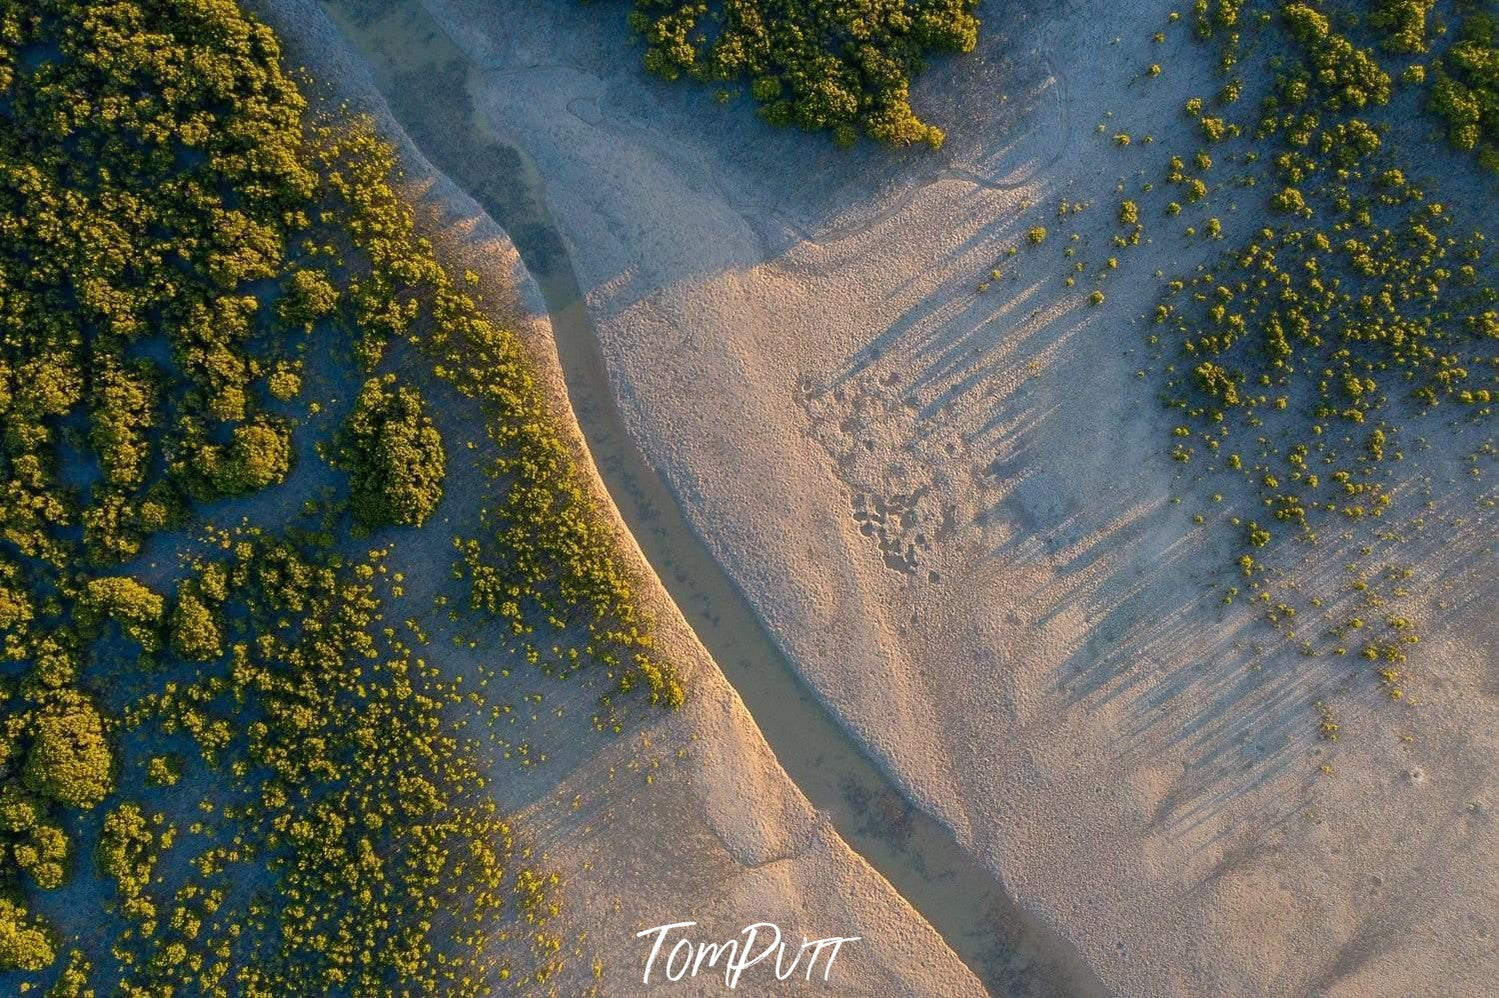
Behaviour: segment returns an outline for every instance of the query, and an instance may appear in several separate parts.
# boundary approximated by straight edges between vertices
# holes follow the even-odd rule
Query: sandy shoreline
[[[598,496],[621,528],[626,561],[639,573],[646,602],[660,623],[663,651],[686,672],[693,694],[680,714],[645,717],[601,753],[537,778],[523,793],[535,799],[517,814],[520,827],[549,865],[564,876],[564,910],[552,928],[577,946],[559,983],[563,993],[595,983],[586,954],[597,954],[606,967],[606,993],[630,993],[647,953],[635,932],[670,921],[696,919],[708,935],[730,937],[754,921],[773,921],[792,934],[863,935],[841,955],[831,985],[870,994],[979,994],[983,990],[930,927],[855,854],[808,804],[777,764],[739,700],[653,576],[601,483],[572,414],[542,295],[506,235],[464,193],[422,159],[326,16],[309,4],[263,3],[258,10],[287,40],[289,60],[308,67],[320,82],[335,82],[334,96],[372,114],[401,150],[410,181],[441,253],[453,266],[477,271],[488,303],[524,334],[557,414]],[[722,980],[708,979],[672,985],[677,993],[722,993]],[[674,844],[662,852],[643,852],[638,843],[655,843],[664,832]],[[804,991],[807,983],[795,980],[774,990]]]
[[[1121,994],[1479,994],[1499,971],[1491,912],[1498,909],[1493,593],[1483,557],[1450,567],[1449,591],[1468,588],[1432,636],[1418,725],[1367,690],[1346,698],[1351,740],[1333,749],[1317,740],[1309,704],[1336,682],[1324,674],[1263,667],[1252,617],[1202,600],[1211,541],[1190,531],[1158,447],[1164,418],[1136,396],[1133,321],[1154,302],[1154,269],[1179,269],[1207,251],[1162,240],[1132,260],[1101,310],[1053,290],[1054,273],[1026,263],[1001,292],[974,293],[995,257],[1060,198],[1100,201],[1074,227],[1095,257],[1105,253],[1114,186],[1146,169],[1093,131],[1114,118],[1162,138],[1181,128],[1180,101],[1211,84],[1183,41],[1165,54],[1180,71],[1149,97],[1127,86],[1133,55],[1113,37],[1144,37],[1165,20],[1163,3],[1098,16],[1090,3],[1013,24],[991,8],[980,53],[935,67],[920,89],[968,115],[939,162],[863,148],[849,155],[794,134],[763,139],[751,115],[642,78],[607,18],[525,3],[426,3],[485,73],[470,85],[489,126],[537,162],[599,333],[626,424],[697,530],[822,698],[898,780]],[[796,855],[808,879],[881,900],[834,910],[877,918],[905,948],[863,983],[873,993],[956,993],[973,983],[949,962],[929,967],[930,932],[818,829],[729,690],[685,631],[678,631],[701,693],[670,737],[740,745],[753,761],[730,791],[715,781],[732,770],[727,748],[698,751],[707,760],[673,792],[670,820],[738,845],[679,884],[679,898],[714,897],[716,878],[738,868],[722,910],[850,903],[776,875],[775,858]],[[372,93],[305,6],[278,3],[271,21],[327,61],[323,74]],[[592,855],[597,843],[556,807],[529,816],[564,856]],[[646,872],[614,873],[624,921]],[[780,813],[751,822],[734,801],[779,800]],[[1258,201],[1247,199],[1228,224],[1251,225]],[[617,821],[634,810],[622,795],[608,811]]]

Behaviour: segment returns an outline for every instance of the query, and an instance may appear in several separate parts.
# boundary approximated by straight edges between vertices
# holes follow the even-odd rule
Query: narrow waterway
[[[469,60],[416,0],[331,0],[326,4],[354,48],[365,57],[391,110],[429,161],[467,191],[511,236],[544,292],[573,409],[605,484],[648,560],[708,651],[734,686],[784,769],[845,840],[930,923],[994,995],[1096,994],[1103,990],[1057,938],[1014,905],[999,880],[959,846],[949,830],[909,801],[814,695],[684,518],[673,495],[626,433],[570,259],[547,207],[544,180],[524,153],[494,134],[469,98]]]

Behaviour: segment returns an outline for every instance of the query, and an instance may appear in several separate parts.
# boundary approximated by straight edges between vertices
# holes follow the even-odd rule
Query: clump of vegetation
[[[317,321],[334,314],[339,300],[339,294],[325,273],[311,269],[299,269],[294,271],[288,280],[285,294],[277,303],[276,311],[279,318],[288,325],[299,326],[309,332]]]
[[[193,738],[207,767],[222,773],[257,772],[260,791],[252,805],[222,809],[217,833],[204,842],[185,890],[165,891],[152,887],[155,857],[171,838],[133,804],[120,805],[107,817],[99,847],[99,865],[115,882],[127,914],[144,923],[124,972],[132,988],[291,993],[304,981],[335,982],[358,992],[381,991],[396,983],[430,993],[471,990],[498,972],[487,943],[506,934],[512,905],[529,918],[547,912],[549,878],[512,862],[513,834],[487,793],[470,743],[442,715],[463,699],[446,689],[439,673],[379,629],[390,595],[381,592],[381,555],[351,566],[302,543],[249,530],[235,536],[228,561],[204,561],[184,586],[202,588],[204,575],[223,574],[226,616],[250,624],[193,683],[173,682],[138,700],[129,722],[141,732]],[[226,904],[236,884],[264,865],[282,902],[268,905]],[[172,957],[178,950],[222,955],[197,970]],[[160,786],[177,782],[177,765],[153,759]],[[452,919],[440,937],[431,919]],[[245,842],[245,849],[213,845],[217,841]]]
[[[102,873],[114,881],[127,915],[139,919],[151,919],[155,914],[155,906],[143,897],[150,885],[158,851],[158,837],[152,830],[137,804],[125,802],[110,812],[104,820],[97,847],[97,863]]]
[[[182,769],[180,760],[176,756],[170,755],[152,756],[148,761],[147,772],[147,781],[148,785],[167,787],[174,786],[180,781]]]
[[[414,653],[386,616],[402,587],[387,578],[381,552],[351,558],[350,522],[424,524],[441,498],[445,453],[419,394],[378,374],[387,346],[481,408],[496,457],[484,536],[465,541],[456,566],[471,585],[473,610],[511,623],[516,643],[494,653],[538,661],[540,637],[576,665],[592,664],[662,704],[680,704],[684,692],[669,664],[658,661],[613,531],[582,482],[519,340],[453,286],[396,188],[395,154],[366,121],[312,112],[282,67],[275,35],[226,0],[0,1],[0,590],[0,881],[0,970],[25,991],[50,980],[58,993],[275,994],[307,990],[479,994],[497,980],[540,985],[555,968],[557,944],[545,931],[556,879],[524,862],[463,723],[484,701]],[[320,524],[208,533],[215,556],[192,556],[175,585],[156,566],[195,544],[184,535],[208,502],[286,488],[299,435],[320,429],[289,417],[310,343],[363,364],[367,382],[342,435],[313,441],[323,453],[346,452],[353,472],[348,490],[308,501]],[[127,924],[79,909],[91,932],[116,934],[88,958],[58,949],[78,925],[49,926],[36,912],[35,893],[60,887],[90,843]],[[170,801],[170,820],[125,797]],[[189,781],[171,744],[196,748]]]
[[[1393,699],[1404,698],[1398,666],[1419,640],[1414,620],[1393,608],[1405,597],[1410,570],[1391,563],[1373,571],[1352,565],[1346,593],[1297,594],[1298,585],[1283,568],[1287,542],[1317,545],[1323,532],[1349,536],[1359,527],[1388,544],[1398,535],[1374,524],[1391,519],[1401,491],[1398,472],[1417,420],[1439,407],[1452,414],[1443,422],[1454,434],[1485,425],[1499,391],[1499,340],[1492,317],[1499,302],[1483,232],[1464,228],[1427,185],[1413,182],[1405,150],[1385,148],[1377,112],[1391,97],[1390,81],[1377,56],[1334,26],[1352,23],[1317,3],[1276,3],[1279,16],[1264,19],[1278,71],[1255,120],[1241,129],[1256,145],[1242,160],[1256,163],[1264,146],[1274,220],[1208,266],[1170,282],[1156,311],[1152,344],[1162,348],[1163,398],[1178,414],[1170,454],[1193,473],[1237,476],[1255,514],[1228,518],[1238,540],[1236,577],[1222,601],[1231,604],[1244,585],[1266,616],[1303,654],[1357,654],[1379,664],[1378,677]],[[1425,50],[1428,3],[1378,3],[1367,23],[1386,38],[1384,50],[1404,53]],[[1220,17],[1202,3],[1200,35],[1217,39],[1227,69],[1243,55],[1235,11]],[[1186,161],[1172,157],[1169,181],[1188,184]],[[1347,620],[1339,623],[1328,604],[1337,596],[1352,604]],[[1307,611],[1328,624],[1312,634]],[[1223,228],[1208,218],[1207,234],[1222,238]],[[1187,111],[1205,114],[1203,100],[1193,99]]]
[[[139,644],[145,651],[155,651],[160,645],[159,628],[163,617],[165,604],[161,596],[130,576],[108,576],[89,579],[78,597],[76,605],[76,619],[80,632],[86,637],[97,637],[106,621],[112,621],[118,624],[122,633]]]
[[[1370,26],[1383,35],[1382,45],[1387,51],[1408,54],[1420,54],[1427,51],[1427,17],[1435,4],[1435,0],[1375,0],[1369,19]]]
[[[1305,65],[1282,82],[1282,93],[1292,98],[1302,90],[1315,86],[1323,106],[1332,111],[1361,109],[1371,104],[1382,104],[1388,101],[1392,82],[1371,53],[1358,47],[1347,37],[1333,30],[1329,17],[1315,7],[1305,3],[1286,3],[1281,8],[1281,15],[1292,37],[1303,49]]]
[[[0,970],[41,971],[52,965],[55,955],[53,941],[47,928],[24,907],[5,897],[0,897]]]
[[[103,719],[92,702],[82,695],[68,691],[54,694],[28,717],[30,743],[21,772],[22,781],[31,791],[71,808],[88,809],[100,803],[112,790],[114,760],[105,732]]]
[[[61,827],[48,820],[47,798],[30,791],[19,781],[8,781],[0,790],[0,839],[20,870],[29,875],[36,888],[47,890],[58,888],[66,879],[69,844],[66,834]]]
[[[259,305],[241,289],[250,282],[275,277],[285,263],[287,240],[315,189],[316,178],[298,147],[305,104],[278,67],[276,42],[266,30],[231,30],[238,13],[200,3],[145,16],[134,2],[99,6],[58,0],[0,5],[4,53],[0,60],[0,208],[6,236],[0,242],[0,320],[27,336],[7,341],[0,356],[6,466],[14,470],[4,531],[26,556],[64,559],[48,532],[81,522],[90,556],[116,562],[135,556],[144,538],[180,522],[187,496],[241,494],[280,482],[286,471],[285,429],[257,403],[260,366],[247,352]],[[83,502],[58,479],[57,421],[85,419],[88,442],[103,474]],[[163,332],[173,364],[147,358],[139,348]],[[30,69],[16,54],[56,46],[58,56]]]
[[[200,587],[182,587],[172,612],[170,624],[171,644],[173,651],[187,661],[208,661],[218,657],[222,650],[222,629],[212,596],[202,591]]]
[[[1445,51],[1435,66],[1435,79],[1429,99],[1429,107],[1447,122],[1448,140],[1455,148],[1478,152],[1480,162],[1490,170],[1499,171],[1499,17],[1485,12],[1474,12],[1464,21],[1458,40]]]
[[[428,414],[422,396],[412,388],[394,385],[394,375],[365,382],[341,436],[342,459],[352,470],[352,504],[355,520],[368,527],[391,525],[421,526],[432,514],[442,498],[445,460],[441,436]]]
[[[943,131],[919,119],[910,105],[910,82],[930,52],[969,52],[976,46],[979,23],[974,14],[978,0],[899,0],[878,4],[852,4],[837,0],[786,3],[781,0],[737,0],[714,6],[694,0],[636,0],[629,22],[646,43],[644,63],[648,70],[669,80],[684,77],[719,85],[748,78],[751,93],[767,122],[813,130],[831,130],[840,144],[852,143],[860,131],[883,143],[902,145],[924,143],[935,149],[943,143]]]
[[[571,633],[574,620],[585,619],[588,636],[574,652],[607,668],[627,690],[643,679],[652,702],[671,707],[681,705],[685,693],[673,669],[653,656],[649,622],[639,610],[633,579],[621,566],[615,534],[577,472],[576,457],[558,431],[521,342],[475,310],[473,302],[458,291],[432,255],[430,244],[416,237],[410,208],[393,188],[394,154],[363,119],[327,127],[316,144],[332,199],[349,219],[354,249],[388,280],[361,283],[353,305],[360,316],[403,316],[398,327],[372,322],[361,334],[377,353],[382,334],[421,330],[420,343],[440,377],[480,404],[487,418],[485,428],[500,453],[490,473],[503,486],[484,512],[487,536],[462,540],[455,569],[470,582],[470,609],[505,620],[521,643],[515,650],[529,661],[539,661],[544,649],[535,636],[541,623],[561,638]],[[415,311],[400,303],[416,302]]]

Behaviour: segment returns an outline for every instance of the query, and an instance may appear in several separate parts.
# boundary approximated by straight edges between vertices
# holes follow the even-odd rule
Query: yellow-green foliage
[[[172,755],[152,756],[148,761],[147,770],[147,783],[154,786],[175,786],[181,779],[181,762]]]
[[[1426,51],[1427,16],[1435,5],[1435,0],[1375,0],[1369,19],[1370,25],[1384,35],[1382,45],[1387,51],[1410,54],[1420,54]]]
[[[102,801],[113,788],[113,757],[105,734],[103,720],[93,703],[81,695],[73,693],[57,693],[45,700],[29,718],[30,747],[22,771],[22,779],[29,789],[71,807],[90,808]]]
[[[61,885],[65,878],[68,853],[68,841],[62,829],[46,820],[47,808],[46,799],[28,791],[16,780],[0,786],[0,840],[9,851],[19,868],[29,874],[40,889],[53,889]]]
[[[1225,44],[1235,44],[1240,12],[1246,0],[1193,0],[1193,22],[1195,34],[1201,39],[1218,38]]]
[[[1371,53],[1356,46],[1346,37],[1333,31],[1328,16],[1308,3],[1288,3],[1281,8],[1282,16],[1292,35],[1306,53],[1308,76],[1302,78],[1307,85],[1314,82],[1323,106],[1331,110],[1353,110],[1387,102],[1391,91],[1391,82]]]
[[[206,661],[217,657],[221,652],[221,629],[215,612],[198,594],[185,587],[173,609],[170,626],[172,649],[183,658],[193,661]]]
[[[227,616],[248,621],[253,640],[234,643],[192,683],[171,683],[139,703],[132,723],[147,732],[191,735],[212,769],[256,772],[254,803],[222,812],[220,836],[244,847],[203,846],[194,860],[193,890],[164,895],[151,888],[152,864],[167,835],[128,803],[107,818],[99,848],[99,866],[116,882],[127,913],[146,925],[126,951],[124,979],[138,988],[265,994],[300,993],[309,980],[324,988],[379,994],[397,985],[414,993],[478,993],[499,969],[488,945],[518,916],[540,920],[550,908],[550,877],[515,869],[512,834],[485,788],[471,746],[442,715],[462,698],[445,690],[440,674],[380,631],[388,599],[378,588],[383,569],[379,556],[355,565],[252,531],[237,536],[229,560],[203,564],[191,586],[212,572],[225,574]],[[265,868],[271,873],[275,903],[244,905],[233,886]],[[176,955],[196,953],[223,956],[198,969]]]
[[[1447,121],[1449,140],[1454,147],[1465,150],[1479,150],[1480,162],[1490,169],[1499,171],[1499,18],[1487,13],[1474,13],[1464,23],[1459,39],[1439,59],[1429,104],[1432,110]]]
[[[0,970],[17,969],[35,971],[49,967],[55,958],[55,951],[48,931],[35,917],[10,899],[0,896]]]
[[[352,503],[355,520],[366,526],[404,525],[421,526],[432,514],[442,497],[446,459],[440,434],[427,413],[425,401],[415,389],[395,385],[394,375],[366,380],[340,438],[344,461],[352,470]]]
[[[519,341],[453,287],[396,188],[394,154],[366,121],[313,115],[280,64],[277,39],[228,0],[0,0],[0,557],[0,882],[0,971],[47,969],[57,957],[54,934],[32,911],[33,892],[58,888],[78,860],[74,831],[97,835],[96,866],[115,882],[127,928],[83,905],[57,935],[98,937],[98,968],[76,954],[57,980],[58,994],[112,993],[281,994],[306,992],[478,994],[497,978],[539,985],[553,968],[557,943],[544,932],[555,880],[512,856],[512,835],[455,715],[472,704],[392,634],[377,554],[355,565],[333,553],[352,512],[366,522],[424,523],[441,495],[443,448],[417,394],[378,380],[357,405],[348,440],[366,472],[323,510],[323,529],[241,533],[172,588],[139,556],[148,538],[167,561],[202,503],[285,484],[296,452],[285,405],[300,393],[304,346],[323,336],[375,368],[388,342],[480,404],[497,456],[485,531],[459,558],[478,611],[514,604],[522,631],[549,628],[553,642],[666,704],[681,703],[682,689],[670,667],[657,661],[612,529],[585,488]],[[201,817],[188,832],[113,795],[140,784]],[[214,797],[194,801],[163,739],[190,740]],[[501,965],[495,943],[518,937],[526,964]],[[529,636],[495,654],[532,651]]]
[[[112,576],[89,579],[76,603],[76,620],[81,633],[96,637],[106,620],[118,623],[123,633],[140,644],[147,651],[155,651],[160,645],[159,629],[165,606],[162,597],[131,577]]]
[[[289,454],[275,419],[258,411],[257,368],[246,351],[258,305],[240,289],[248,282],[275,276],[282,266],[287,236],[314,190],[315,178],[297,151],[303,102],[277,65],[278,44],[266,28],[249,25],[231,3],[196,2],[142,7],[134,2],[100,4],[63,0],[0,0],[0,105],[7,108],[0,144],[0,327],[26,333],[0,341],[0,408],[8,431],[2,444],[11,479],[0,530],[26,553],[63,560],[48,532],[81,521],[93,556],[120,561],[136,554],[144,536],[168,526],[180,516],[184,492],[219,495],[253,490],[282,480]],[[86,501],[58,482],[58,432],[48,417],[86,417],[89,444],[104,474]],[[132,349],[165,332],[173,364],[132,356]],[[28,71],[16,54],[51,47],[57,54]]]
[[[127,899],[137,897],[149,886],[156,857],[154,848],[156,840],[137,804],[125,802],[109,813],[104,820],[97,847],[97,859],[101,872],[115,881],[119,893]]]
[[[277,315],[285,323],[300,326],[307,331],[319,320],[333,314],[337,306],[339,298],[338,292],[325,273],[315,270],[298,268],[289,278],[284,296],[277,303]]]
[[[460,566],[471,582],[471,608],[503,617],[525,642],[520,649],[529,659],[538,653],[529,636],[543,623],[561,636],[580,618],[587,621],[586,655],[617,673],[625,688],[644,678],[653,703],[679,706],[685,693],[672,668],[653,657],[649,622],[639,610],[633,581],[621,564],[613,528],[605,521],[577,471],[576,458],[558,432],[520,340],[479,313],[471,299],[457,291],[425,241],[415,237],[410,209],[391,186],[394,152],[374,134],[368,122],[360,120],[324,129],[316,145],[333,201],[347,219],[356,250],[367,256],[376,279],[362,283],[352,293],[355,314],[372,317],[363,334],[369,342],[383,333],[426,327],[420,341],[442,377],[482,405],[488,434],[501,451],[492,475],[505,485],[485,512],[489,535],[463,543]],[[377,320],[396,314],[398,300],[408,302],[395,329]]]
[[[712,6],[699,0],[636,0],[630,23],[646,42],[644,62],[647,69],[670,80],[685,76],[703,81],[726,82],[746,78],[764,117],[773,124],[832,131],[841,143],[852,143],[858,131],[889,144],[925,143],[936,149],[943,142],[943,131],[918,119],[910,104],[910,77],[921,69],[925,55],[935,51],[969,52],[977,43],[976,0],[886,0],[877,4],[852,0],[728,0]]]
[[[90,985],[89,980],[93,965],[82,952],[76,949],[70,952],[68,963],[46,993],[47,998],[96,998],[97,991]]]
[[[1331,5],[1282,2],[1279,17],[1264,21],[1279,70],[1256,127],[1244,129],[1264,145],[1272,221],[1212,264],[1172,282],[1157,309],[1152,342],[1166,345],[1164,399],[1179,412],[1170,454],[1181,463],[1240,476],[1260,513],[1231,521],[1239,537],[1238,564],[1268,616],[1309,655],[1312,641],[1296,631],[1293,597],[1271,598],[1268,577],[1278,571],[1272,541],[1284,536],[1316,544],[1319,531],[1386,517],[1400,482],[1394,477],[1414,419],[1437,406],[1452,407],[1460,418],[1441,420],[1449,428],[1491,417],[1499,379],[1499,323],[1493,319],[1499,300],[1483,232],[1465,228],[1432,190],[1409,179],[1419,161],[1410,150],[1385,147],[1377,114],[1390,97],[1390,82],[1373,54],[1337,31]],[[1429,3],[1384,3],[1371,19],[1378,28],[1404,35],[1390,46],[1402,51],[1420,36]],[[1389,632],[1366,647],[1378,661],[1399,662],[1417,638],[1407,617],[1387,613]],[[1168,180],[1186,183],[1186,162],[1173,156]],[[1366,593],[1367,606],[1378,606],[1385,597]]]

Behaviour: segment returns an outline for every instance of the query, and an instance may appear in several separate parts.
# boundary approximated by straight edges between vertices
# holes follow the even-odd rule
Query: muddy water
[[[960,847],[949,830],[910,802],[811,692],[742,596],[688,525],[672,493],[626,434],[571,262],[547,207],[545,183],[523,151],[494,134],[469,95],[475,66],[415,0],[334,0],[325,4],[356,51],[365,57],[390,108],[428,160],[463,188],[510,234],[545,295],[572,405],[602,478],[652,567],[749,710],[780,763],[814,806],[827,815],[840,835],[928,921],[993,994],[1094,994],[1103,990],[1064,944],[1014,905],[1000,882]],[[581,7],[579,16],[604,16]]]

